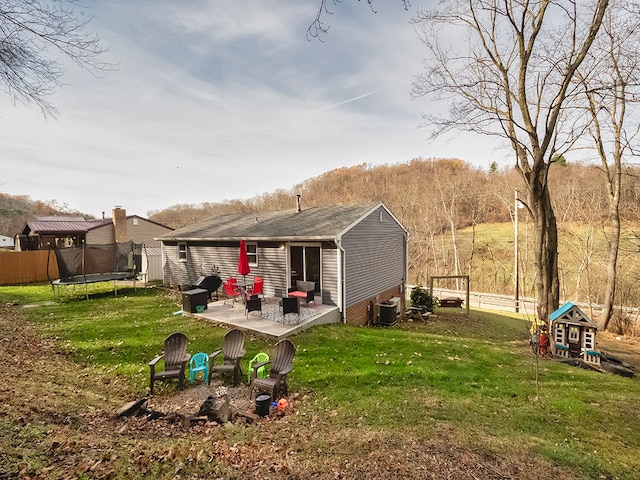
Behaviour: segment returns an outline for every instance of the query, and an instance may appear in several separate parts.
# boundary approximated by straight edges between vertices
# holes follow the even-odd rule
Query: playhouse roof
[[[553,322],[557,321],[563,323],[577,325],[587,325],[597,329],[597,325],[577,306],[570,302],[568,302],[549,315],[550,320]]]

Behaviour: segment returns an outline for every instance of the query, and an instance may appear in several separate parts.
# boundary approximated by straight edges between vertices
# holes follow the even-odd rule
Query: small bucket
[[[271,403],[271,395],[262,393],[256,396],[255,401],[256,414],[261,417],[269,416],[269,411]]]

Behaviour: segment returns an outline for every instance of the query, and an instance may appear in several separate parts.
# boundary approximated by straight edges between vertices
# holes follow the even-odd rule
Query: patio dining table
[[[243,279],[238,279],[236,283],[236,285],[241,291],[243,302],[245,302],[248,295],[248,287],[253,287],[254,283],[253,280]]]
[[[237,279],[236,284],[238,287],[245,288],[254,284],[253,280]]]

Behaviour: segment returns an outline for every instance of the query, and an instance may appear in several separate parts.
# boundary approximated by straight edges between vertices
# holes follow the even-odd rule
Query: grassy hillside
[[[638,478],[640,439],[640,382],[632,379],[571,367],[556,361],[532,358],[527,342],[528,324],[520,316],[474,310],[469,318],[441,310],[428,323],[405,323],[393,328],[367,328],[336,325],[318,327],[293,337],[297,350],[289,383],[294,414],[248,424],[207,424],[184,428],[181,422],[140,418],[118,419],[114,414],[121,405],[144,396],[148,378],[148,361],[157,354],[166,335],[176,330],[188,334],[191,352],[217,350],[226,330],[194,318],[174,316],[176,302],[158,291],[146,289],[95,292],[87,302],[80,293],[62,303],[52,302],[49,286],[36,287],[0,287],[0,362],[6,367],[0,394],[0,470],[8,478],[129,478],[254,478],[267,479],[406,478],[567,479]],[[248,335],[243,370],[258,351],[272,351],[273,341]],[[154,397],[167,404],[181,397],[174,383],[160,385]],[[612,341],[638,366],[638,345]],[[601,347],[611,341],[602,336]],[[184,393],[197,389],[189,385]]]
[[[607,230],[600,225],[565,223],[559,227],[559,263],[561,287],[561,296],[564,300],[600,304],[606,275],[607,239]],[[512,223],[490,223],[462,229],[456,233],[460,273],[471,275],[471,288],[476,291],[514,294],[514,227]],[[634,233],[640,231],[640,225],[633,224],[625,227],[622,236],[618,271],[619,277],[619,305],[634,306],[640,304],[640,292],[635,287],[640,279],[640,242]],[[410,271],[410,279],[426,278],[430,275],[453,275],[455,271],[452,235],[448,232],[434,239],[427,271]],[[528,222],[519,222],[519,261],[520,293],[525,296],[535,296],[534,285],[535,275],[533,261],[533,228]]]

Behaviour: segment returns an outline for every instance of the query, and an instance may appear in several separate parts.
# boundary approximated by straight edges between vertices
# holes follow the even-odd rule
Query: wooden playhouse
[[[600,352],[595,350],[597,326],[579,307],[569,302],[549,315],[550,325],[550,331],[552,342],[551,348],[554,355],[561,358],[574,358],[582,360],[589,364],[600,365]]]

